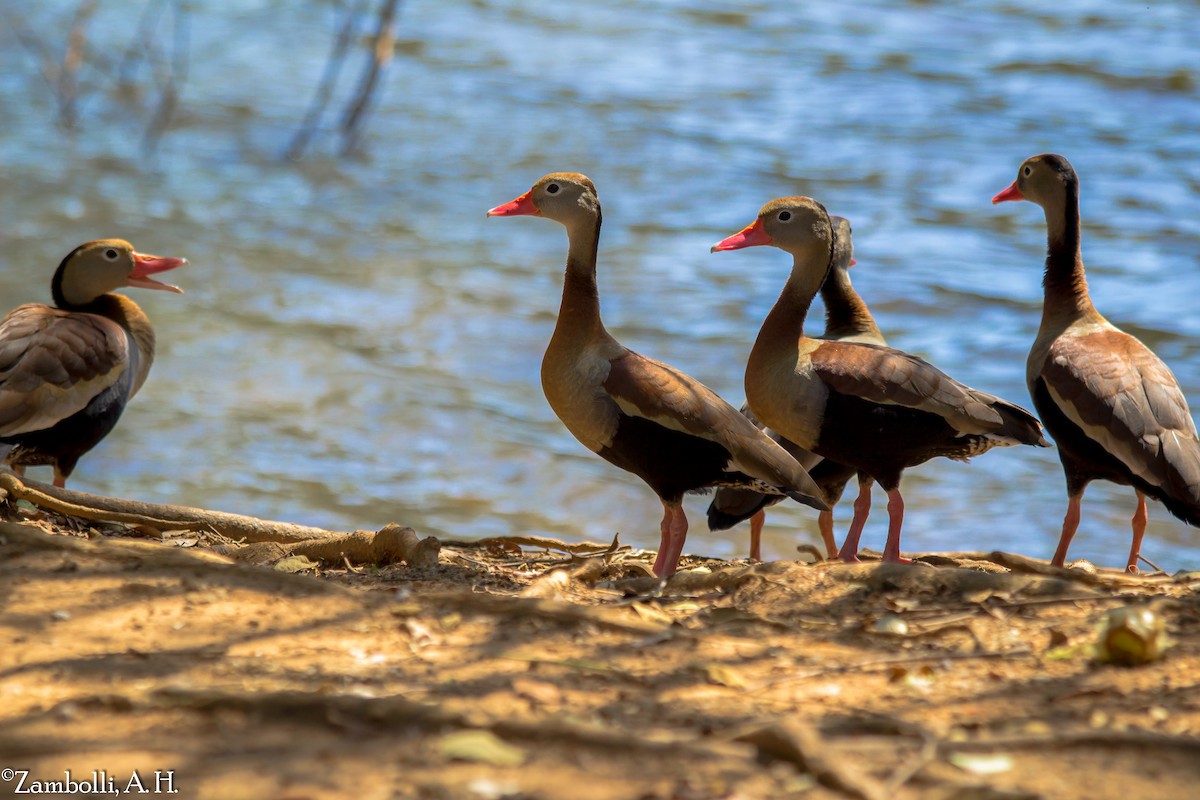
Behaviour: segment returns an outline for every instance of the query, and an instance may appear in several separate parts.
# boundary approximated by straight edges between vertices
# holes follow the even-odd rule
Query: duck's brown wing
[[[799,492],[811,498],[821,498],[820,490],[800,464],[735,408],[697,380],[663,363],[630,351],[611,361],[611,367],[603,386],[623,414],[643,418],[664,427],[716,443],[730,452],[730,468],[782,489]]]
[[[1166,364],[1135,337],[1115,329],[1078,336],[1063,336],[1053,342],[1039,374],[1053,403],[1087,436],[1127,467],[1133,474],[1179,498],[1200,499],[1200,438],[1186,401],[1176,379]]]
[[[97,315],[68,312],[41,305],[31,304],[18,307],[0,321],[0,436],[9,436],[48,428],[85,408],[94,397],[117,382],[129,364],[129,343],[124,331],[113,321]]]
[[[955,380],[923,359],[905,352],[882,346],[836,341],[825,341],[810,354],[813,372],[834,391],[880,404],[902,406],[937,415],[962,434],[985,435],[1017,443],[1046,445],[1039,422],[1030,412],[1016,405],[971,388]]]

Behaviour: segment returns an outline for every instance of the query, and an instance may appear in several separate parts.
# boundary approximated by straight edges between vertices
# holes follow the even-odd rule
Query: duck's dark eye
[[[546,190],[547,194],[555,194],[559,191],[560,187],[557,183],[551,183],[547,185]]]
[[[104,255],[107,260],[114,261],[118,259],[119,253],[114,249],[110,248],[105,251]]]
[[[778,213],[777,219],[782,222],[788,222],[792,217],[792,212],[785,210]]]
[[[1032,167],[1027,165],[1023,169],[1021,174],[1025,177],[1029,177],[1032,172]]]

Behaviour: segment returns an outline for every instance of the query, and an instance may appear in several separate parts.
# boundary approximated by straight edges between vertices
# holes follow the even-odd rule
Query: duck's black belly
[[[1091,481],[1097,479],[1107,480],[1123,485],[1129,485],[1135,482],[1135,477],[1123,463],[1090,437],[1063,413],[1050,396],[1044,380],[1038,379],[1031,391],[1032,400],[1045,428],[1054,438],[1067,481],[1069,495],[1075,495]],[[1145,481],[1137,481],[1144,486]]]
[[[669,501],[678,501],[685,493],[721,485],[750,485],[757,483],[741,473],[725,471],[731,459],[730,451],[713,441],[668,428],[644,418],[622,415],[615,435],[610,445],[601,449],[598,454],[615,465],[639,476],[662,498]]]
[[[897,487],[902,470],[939,456],[963,459],[980,451],[982,436],[961,435],[939,415],[902,406],[878,404],[856,397],[831,391],[822,422],[818,443],[812,450],[825,458],[870,475],[887,490]]]
[[[56,465],[64,477],[69,476],[80,457],[94,447],[115,427],[126,405],[128,390],[127,381],[121,380],[95,397],[84,409],[48,428],[0,438],[0,442],[14,445],[6,461],[16,466]]]

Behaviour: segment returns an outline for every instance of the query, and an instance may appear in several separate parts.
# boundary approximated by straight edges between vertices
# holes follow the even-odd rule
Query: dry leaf
[[[748,683],[738,670],[731,666],[723,664],[708,664],[703,668],[708,682],[732,688],[746,688]]]
[[[287,573],[297,573],[309,570],[315,570],[320,566],[319,563],[310,559],[305,556],[290,556],[280,560],[274,564],[274,570]]]
[[[560,703],[562,699],[562,694],[558,687],[552,684],[527,678],[515,678],[512,683],[512,688],[514,692],[540,704],[547,705],[555,705]]]
[[[518,767],[525,763],[526,755],[523,750],[507,743],[488,730],[463,730],[446,735],[437,743],[438,751],[444,758],[484,764],[499,767]]]
[[[660,623],[668,625],[673,624],[673,618],[656,607],[645,603],[635,603],[630,606],[636,614],[646,620]]]

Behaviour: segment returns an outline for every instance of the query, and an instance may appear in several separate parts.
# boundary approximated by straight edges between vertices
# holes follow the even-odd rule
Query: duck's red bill
[[[992,203],[996,204],[1007,201],[1017,201],[1024,200],[1025,197],[1018,187],[1015,180],[1010,186],[996,195],[992,199]]]
[[[733,250],[752,246],[769,245],[773,244],[771,237],[767,234],[761,220],[757,220],[739,232],[724,239],[711,247],[710,252]]]
[[[540,215],[540,212],[534,204],[532,200],[532,190],[509,202],[491,209],[487,212],[487,216]]]
[[[169,291],[176,293],[183,293],[182,288],[150,278],[150,275],[174,269],[184,265],[188,263],[186,258],[164,257],[134,252],[134,269],[127,280],[127,285],[140,288]]]

